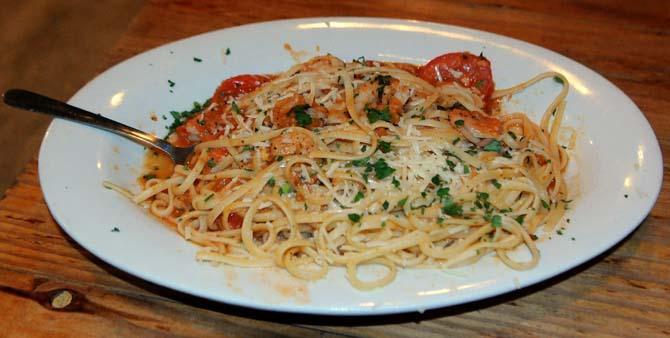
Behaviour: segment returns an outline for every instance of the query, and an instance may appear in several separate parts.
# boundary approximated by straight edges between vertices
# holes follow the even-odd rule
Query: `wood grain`
[[[101,70],[133,55],[168,42],[215,29],[280,18],[345,15],[399,17],[433,21],[485,30],[514,37],[552,49],[576,60],[599,72],[631,96],[649,119],[659,139],[665,160],[663,189],[655,207],[637,230],[619,245],[586,264],[538,285],[493,299],[424,313],[362,318],[340,318],[269,313],[220,304],[178,293],[137,279],[113,268],[90,255],[65,235],[51,217],[44,202],[38,181],[36,161],[30,162],[0,204],[0,307],[3,311],[0,335],[33,337],[100,336],[215,336],[254,337],[357,336],[422,337],[465,336],[573,336],[584,335],[649,337],[670,335],[670,250],[667,244],[670,237],[670,190],[667,183],[670,153],[670,120],[664,116],[670,109],[670,68],[667,63],[670,52],[670,2],[586,1],[580,3],[509,1],[448,2],[434,1],[353,1],[321,2],[290,0],[233,2],[199,1],[149,2],[140,12]]]

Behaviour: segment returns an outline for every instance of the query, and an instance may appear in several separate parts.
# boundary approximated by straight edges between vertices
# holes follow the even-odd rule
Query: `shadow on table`
[[[278,312],[259,310],[213,301],[166,288],[131,275],[108,264],[84,249],[63,232],[63,236],[79,251],[94,263],[109,273],[143,290],[190,306],[212,311],[216,311],[228,315],[245,317],[251,319],[287,324],[323,325],[330,326],[352,326],[383,325],[416,322],[461,314],[473,311],[481,310],[504,303],[509,303],[562,282],[590,268],[601,261],[628,241],[640,228],[644,224],[644,220],[638,228],[610,249],[590,260],[572,269],[539,283],[501,295],[459,305],[429,310],[422,313],[417,312],[383,315],[314,315]]]

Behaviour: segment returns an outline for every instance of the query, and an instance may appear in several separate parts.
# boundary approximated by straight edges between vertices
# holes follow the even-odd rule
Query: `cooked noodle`
[[[491,253],[512,269],[522,270],[536,267],[541,257],[534,240],[536,232],[552,230],[560,222],[566,209],[567,186],[564,176],[568,162],[567,151],[557,142],[569,86],[566,77],[550,71],[513,87],[494,91],[492,98],[509,97],[542,80],[557,78],[564,87],[546,110],[538,125],[522,113],[487,114],[482,93],[454,82],[434,86],[405,68],[387,62],[343,62],[331,56],[322,56],[292,67],[289,71],[273,76],[252,92],[212,103],[192,119],[204,126],[204,114],[215,108],[229,125],[217,124],[208,141],[199,137],[198,131],[186,124],[187,137],[171,134],[170,142],[199,144],[187,166],[177,165],[170,177],[144,177],[141,191],[135,194],[108,182],[104,183],[173,226],[182,237],[203,247],[196,259],[244,267],[281,267],[299,279],[316,280],[324,277],[332,266],[344,266],[349,283],[360,290],[370,290],[392,282],[399,268],[458,267],[474,263]],[[377,280],[359,279],[359,267],[371,264],[385,266],[386,274]],[[519,262],[508,254],[525,246],[531,259]],[[479,136],[477,122],[497,130],[494,136]]]

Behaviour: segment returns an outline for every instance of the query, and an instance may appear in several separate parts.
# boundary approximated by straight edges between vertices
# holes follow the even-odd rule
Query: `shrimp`
[[[369,83],[367,82],[360,85],[357,89],[357,94],[354,99],[354,104],[357,112],[363,112],[366,106],[376,106],[377,100],[377,91],[378,85],[375,83]]]
[[[328,111],[323,107],[315,103],[310,106],[306,102],[303,96],[299,94],[295,94],[293,95],[278,101],[275,104],[272,111],[272,118],[274,122],[278,127],[283,128],[298,125],[294,109],[299,106],[309,117],[309,121],[307,125],[301,125],[302,127],[313,128],[323,126]]]
[[[396,125],[399,121],[400,117],[405,110],[404,107],[411,95],[411,88],[400,84],[400,81],[396,79],[392,79],[389,86],[384,87],[384,95],[381,102],[388,100],[388,104],[391,115],[392,122]]]
[[[461,109],[453,109],[448,114],[449,121],[455,129],[459,130],[465,138],[474,143],[481,146],[486,139],[492,139],[500,137],[502,133],[502,121],[496,118],[477,111],[469,111]]]
[[[296,155],[294,154],[306,155],[315,147],[314,140],[304,133],[296,130],[289,130],[271,140],[270,153],[272,158],[279,156]]]
[[[347,112],[347,108],[345,103],[343,99],[338,97],[336,101],[327,108],[327,122],[333,124],[345,123],[350,120],[350,118]]]
[[[305,104],[305,100],[303,96],[298,94],[294,94],[294,95],[287,97],[276,102],[272,110],[272,119],[277,126],[281,128],[284,128],[296,125],[295,117],[290,114],[291,110],[296,106]]]

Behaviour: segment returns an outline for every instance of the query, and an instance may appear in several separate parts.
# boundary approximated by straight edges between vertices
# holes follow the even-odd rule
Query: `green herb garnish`
[[[375,171],[375,177],[380,180],[385,178],[391,175],[395,172],[395,169],[390,167],[388,165],[384,159],[379,159],[372,165]]]
[[[491,225],[494,227],[501,227],[502,225],[502,217],[499,215],[494,215],[491,219]]]
[[[293,190],[292,186],[288,183],[284,183],[279,189],[279,194],[280,196],[286,194],[288,194],[293,191]]]
[[[388,122],[392,121],[391,120],[391,116],[388,107],[383,108],[385,109],[380,110],[366,107],[365,111],[367,114],[368,120],[370,124],[372,124],[380,120]]]
[[[391,151],[392,150],[391,143],[389,142],[381,141],[381,139],[378,143],[378,145],[377,149],[381,151],[383,153],[387,153]]]
[[[485,146],[483,148],[484,151],[496,152],[500,152],[502,148],[502,147],[501,143],[497,140],[493,140],[490,142]]]
[[[354,204],[355,203],[363,199],[365,196],[362,192],[358,191],[353,200]]]
[[[350,213],[352,214],[348,214],[348,219],[353,222],[356,223],[360,221],[362,215],[358,214]]]
[[[462,216],[463,212],[462,206],[456,203],[450,198],[446,198],[443,202],[442,212],[450,216]]]
[[[313,121],[311,116],[307,113],[307,109],[309,108],[309,105],[305,104],[304,105],[300,105],[294,106],[291,110],[295,115],[296,121],[299,126],[304,127],[308,126],[308,125],[312,124]]]
[[[436,193],[437,195],[440,199],[444,199],[449,197],[450,189],[451,188],[446,187],[444,188],[439,188]]]
[[[494,179],[491,181],[492,183],[496,189],[501,189],[501,186],[503,186],[499,183],[497,179]]]
[[[400,182],[394,177],[393,176],[392,183],[393,184],[395,188],[400,189]]]

